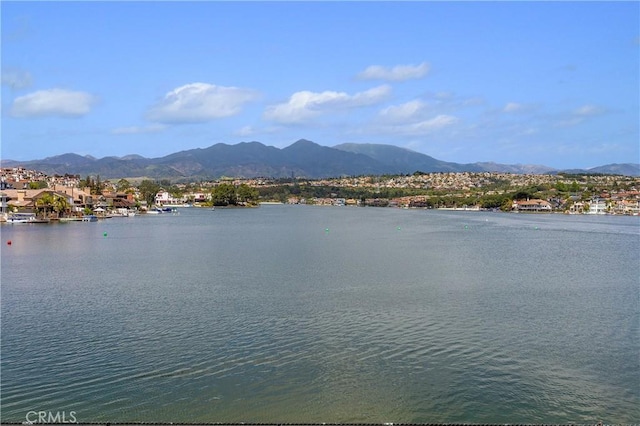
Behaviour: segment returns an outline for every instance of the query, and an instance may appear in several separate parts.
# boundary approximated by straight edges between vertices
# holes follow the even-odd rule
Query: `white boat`
[[[134,210],[130,210],[126,208],[119,208],[113,212],[112,213],[113,217],[132,217],[136,214]]]
[[[7,223],[29,223],[36,222],[36,215],[33,213],[11,213],[7,218]]]
[[[83,221],[82,217],[72,216],[69,217],[63,217],[59,218],[59,221],[62,222]]]

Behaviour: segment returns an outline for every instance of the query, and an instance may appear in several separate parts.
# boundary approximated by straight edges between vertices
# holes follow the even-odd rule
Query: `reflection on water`
[[[54,225],[2,226],[2,239],[13,243],[2,248],[2,421],[23,421],[28,410],[75,411],[78,421],[247,422],[445,422],[502,423],[632,422],[640,419],[639,313],[639,221],[629,217],[589,217],[359,208],[330,208],[295,206],[263,206],[258,209],[215,210],[182,209],[180,216],[162,215]]]

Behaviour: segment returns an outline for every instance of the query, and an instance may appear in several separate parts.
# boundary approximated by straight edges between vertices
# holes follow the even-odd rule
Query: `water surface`
[[[640,421],[640,232],[639,218],[456,212],[347,207],[265,206],[255,209],[180,209],[180,214],[115,218],[95,223],[2,226],[1,420],[24,422],[27,411],[76,411],[77,421],[246,422],[321,422],[628,423]]]

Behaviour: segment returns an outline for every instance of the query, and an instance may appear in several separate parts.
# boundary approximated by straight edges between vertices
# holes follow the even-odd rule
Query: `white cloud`
[[[14,100],[11,110],[11,116],[23,118],[52,116],[67,117],[78,117],[88,114],[96,100],[94,96],[86,92],[65,90],[63,89],[50,89],[35,92],[24,96],[18,97]]]
[[[368,133],[401,135],[406,136],[422,136],[432,134],[450,127],[460,122],[460,118],[452,115],[441,114],[431,118],[416,120],[409,120],[405,123],[395,122],[391,124],[382,122],[373,124],[367,131]]]
[[[467,108],[480,106],[485,104],[486,102],[483,97],[476,96],[466,97],[460,96],[453,92],[439,92],[435,93],[426,93],[424,98],[430,100],[435,108],[451,110],[457,110],[461,108]]]
[[[156,133],[163,130],[167,127],[158,123],[153,125],[149,126],[138,127],[140,126],[121,127],[112,129],[111,134],[137,134]]]
[[[424,62],[418,65],[398,65],[391,68],[378,65],[371,65],[362,72],[358,74],[358,78],[363,79],[378,79],[394,81],[403,81],[411,79],[416,79],[424,77],[430,71],[430,65]]]
[[[264,119],[285,123],[297,123],[305,121],[327,112],[338,109],[343,109],[361,107],[375,104],[387,98],[391,90],[390,86],[386,85],[381,85],[368,90],[351,95],[344,92],[327,91],[318,93],[319,92],[302,91],[294,93],[287,102],[270,106],[265,110]]]
[[[32,83],[32,79],[30,73],[26,71],[18,69],[3,69],[2,72],[1,81],[2,85],[8,86],[15,90],[22,89],[30,87]]]
[[[522,111],[525,107],[521,104],[513,102],[510,102],[506,104],[506,105],[503,109],[504,112],[510,112],[508,113]]]
[[[443,128],[448,127],[459,122],[459,118],[454,116],[442,114],[428,120],[421,121],[417,123],[412,124],[406,127],[406,132],[413,134],[427,134]]]
[[[244,126],[235,132],[234,134],[238,136],[242,136],[242,137],[255,135],[257,132],[253,127],[249,126]]]
[[[413,100],[403,104],[390,106],[380,111],[378,116],[382,119],[394,122],[411,120],[423,114],[428,107],[428,105],[422,101],[418,100]]]
[[[371,125],[367,132],[391,134],[410,136],[420,136],[434,133],[435,132],[452,126],[459,122],[461,119],[454,115],[441,112],[434,116],[434,111],[443,109],[419,99],[415,99],[401,104],[389,106],[380,110],[375,120]]]
[[[575,126],[579,124],[592,117],[598,116],[603,114],[607,111],[605,109],[591,104],[586,104],[574,110],[567,114],[556,122],[556,127],[570,127]]]
[[[508,102],[502,109],[501,111],[508,114],[516,114],[531,113],[539,109],[539,105],[531,103]]]
[[[276,133],[282,130],[280,127],[268,127],[258,128],[251,126],[245,126],[233,132],[234,136],[247,137],[251,137],[257,135],[262,135]]]
[[[258,95],[254,90],[232,87],[217,86],[205,83],[192,83],[177,88],[167,93],[163,99],[149,109],[147,116],[152,121],[167,123],[184,123],[205,122],[235,115],[241,112],[242,105],[257,99]]]
[[[598,115],[604,112],[605,111],[601,108],[594,105],[589,104],[585,105],[584,105],[577,109],[573,111],[573,114],[580,117],[586,117],[591,116]]]

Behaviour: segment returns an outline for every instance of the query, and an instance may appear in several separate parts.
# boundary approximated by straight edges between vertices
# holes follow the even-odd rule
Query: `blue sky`
[[[328,146],[349,142],[391,144],[421,152],[442,160],[459,162],[494,161],[502,163],[541,164],[558,168],[591,167],[608,163],[639,162],[640,34],[640,2],[19,2],[1,1],[2,80],[2,159],[37,159],[70,152],[98,157],[137,154],[153,158],[184,150],[253,140],[281,148],[303,138]]]

